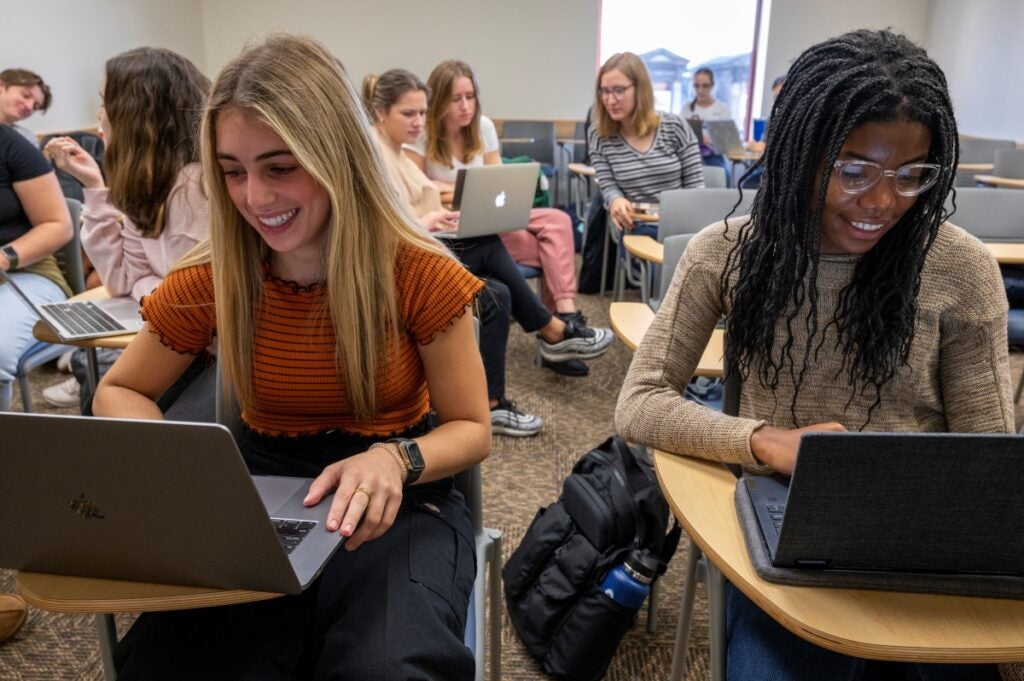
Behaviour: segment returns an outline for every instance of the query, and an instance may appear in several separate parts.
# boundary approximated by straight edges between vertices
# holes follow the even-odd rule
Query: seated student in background
[[[592,359],[604,353],[614,337],[609,329],[588,327],[584,318],[575,305],[575,259],[570,220],[564,212],[553,209],[532,209],[529,228],[480,239],[458,240],[454,245],[456,253],[469,269],[480,276],[499,280],[510,289],[513,315],[527,332],[538,331],[538,349],[545,367],[567,375],[585,375],[588,367],[575,360]],[[493,122],[481,113],[475,77],[467,64],[450,59],[434,68],[427,81],[431,95],[426,118],[426,131],[415,144],[404,147],[410,158],[442,192],[453,190],[458,169],[501,163],[499,145]],[[544,269],[545,288],[543,295],[550,296],[548,306],[543,305],[523,278],[513,260]],[[509,256],[514,247],[521,257],[530,249],[521,245],[532,242],[534,253],[545,253],[539,260]]]
[[[473,678],[475,660],[463,641],[468,601],[474,578],[474,539],[469,513],[450,476],[483,460],[491,446],[484,373],[475,342],[470,307],[482,285],[415,222],[386,177],[357,94],[334,56],[312,39],[278,33],[242,52],[216,78],[204,115],[201,134],[203,171],[210,194],[211,234],[208,248],[193,251],[142,304],[147,324],[101,382],[94,405],[97,415],[160,419],[155,401],[215,338],[227,385],[240,401],[245,432],[239,444],[251,473],[314,477],[306,503],[324,503],[328,528],[349,538],[305,594],[237,606],[141,615],[115,650],[120,679],[252,678]],[[395,436],[412,439],[406,446],[422,453],[422,470],[402,458]],[[431,407],[439,424],[431,430]]]
[[[35,302],[42,303],[62,300],[72,294],[53,254],[73,238],[73,233],[69,211],[53,170],[40,151],[9,126],[0,125],[0,268]],[[12,386],[19,358],[36,342],[31,330],[39,318],[7,285],[0,285],[0,310],[3,316],[0,325],[0,411],[8,411],[12,397]]]
[[[734,116],[726,103],[713,97],[715,83],[713,70],[703,66],[694,73],[692,84],[696,96],[683,109],[682,114],[683,118],[705,121],[732,120]],[[729,165],[724,157],[727,150],[714,149],[709,133],[705,129],[701,147],[703,164],[721,167],[726,170],[727,176],[729,172]]]
[[[367,76],[363,83],[363,99],[374,126],[374,135],[391,179],[395,181],[401,195],[426,229],[431,232],[451,231],[457,228],[458,213],[445,210],[441,203],[439,190],[402,151],[402,145],[415,142],[423,131],[428,97],[427,87],[413,73],[400,69],[392,69],[378,76]],[[507,341],[510,322],[511,299],[508,286],[494,279],[486,279],[487,290],[479,297],[480,345],[487,381],[492,433],[514,436],[530,436],[538,434],[543,426],[543,419],[525,412],[505,395],[505,376]]]
[[[958,133],[944,74],[924,50],[890,31],[852,32],[810,47],[795,61],[773,112],[771,139],[762,161],[766,171],[750,215],[707,227],[690,242],[663,303],[635,355],[619,397],[615,423],[624,438],[672,452],[741,464],[758,472],[792,474],[801,434],[814,431],[957,432],[1013,433],[1014,420],[1007,352],[1007,305],[995,259],[977,239],[947,222],[943,204],[954,180]],[[787,631],[731,585],[727,585],[728,678],[733,679],[871,679],[871,663],[822,649]],[[680,397],[721,315],[726,315],[726,335],[742,381],[739,417],[727,416]],[[999,679],[993,665],[915,665],[917,679]]]
[[[159,284],[175,262],[209,234],[209,212],[202,182],[197,136],[201,113],[211,83],[189,60],[167,49],[142,47],[119,54],[106,62],[101,106],[96,115],[105,144],[104,161],[106,179],[92,156],[70,137],[51,138],[44,150],[57,166],[81,182],[84,188],[81,234],[82,247],[111,296],[130,296],[139,301]],[[65,407],[79,405],[80,383],[74,376],[43,391],[43,397],[50,405]],[[91,396],[83,396],[83,412],[88,413]],[[106,367],[116,359],[117,351],[110,351]]]
[[[765,147],[765,142],[767,135],[768,124],[770,121],[770,116],[765,121],[765,128],[761,140],[751,140],[747,142],[747,148],[752,151],[757,152],[763,152]],[[781,90],[786,78],[786,73],[776,77],[772,84],[771,89],[773,101],[778,99]]]
[[[26,69],[14,68],[0,71],[0,125],[10,126],[33,145],[38,147],[38,141],[34,132],[19,124],[37,111],[47,112],[52,102],[52,95],[49,87],[38,74]]]
[[[698,141],[690,125],[674,114],[657,112],[654,107],[653,91],[646,67],[636,54],[625,52],[613,55],[602,65],[597,77],[594,113],[595,125],[591,128],[588,140],[591,161],[611,219],[619,230],[631,230],[638,234],[657,235],[657,226],[645,223],[635,225],[631,216],[636,202],[659,203],[660,192],[673,189],[705,187]]]

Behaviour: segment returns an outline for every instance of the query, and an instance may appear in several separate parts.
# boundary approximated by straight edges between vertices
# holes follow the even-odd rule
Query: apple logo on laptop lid
[[[506,203],[506,191],[502,191],[496,195],[494,200],[494,204],[496,208],[503,208]]]

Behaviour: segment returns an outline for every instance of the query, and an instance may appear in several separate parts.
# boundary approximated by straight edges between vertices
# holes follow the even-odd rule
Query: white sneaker
[[[79,406],[80,402],[80,386],[76,378],[72,376],[66,380],[47,388],[43,390],[42,395],[45,402],[52,406],[66,408]]]
[[[59,371],[66,373],[71,373],[71,362],[72,356],[75,351],[74,349],[65,352],[58,358],[56,366]]]

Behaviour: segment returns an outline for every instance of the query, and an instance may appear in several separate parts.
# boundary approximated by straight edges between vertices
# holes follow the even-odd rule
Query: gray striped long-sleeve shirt
[[[610,204],[615,198],[624,197],[633,202],[658,202],[660,192],[673,189],[705,187],[698,141],[690,125],[674,114],[662,113],[652,146],[642,154],[630,146],[618,135],[608,138],[598,137],[596,126],[591,129],[589,143],[592,164],[605,202]]]

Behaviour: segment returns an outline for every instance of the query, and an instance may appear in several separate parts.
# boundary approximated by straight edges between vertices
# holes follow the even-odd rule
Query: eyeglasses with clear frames
[[[936,164],[924,163],[913,163],[902,166],[896,170],[886,170],[879,164],[871,161],[855,160],[837,160],[834,165],[835,176],[840,187],[844,192],[851,194],[860,194],[866,192],[876,185],[884,177],[889,177],[897,194],[906,197],[918,196],[932,187],[938,180],[942,167]]]
[[[634,83],[627,86],[603,87],[598,87],[598,94],[602,99],[613,98],[617,100],[621,99],[629,89],[634,87]]]

